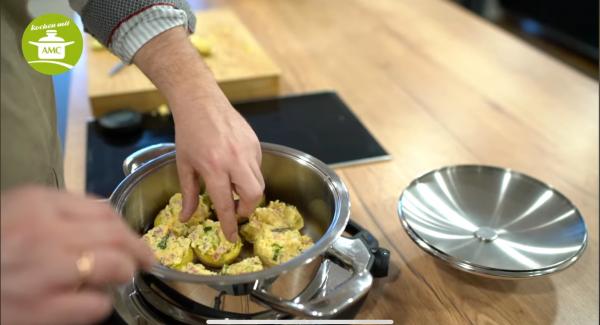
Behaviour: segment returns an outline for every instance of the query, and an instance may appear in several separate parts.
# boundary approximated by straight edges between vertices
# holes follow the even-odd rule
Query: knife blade
[[[108,75],[112,77],[113,76],[117,74],[119,72],[128,65],[122,62],[119,62],[116,64],[109,70]]]

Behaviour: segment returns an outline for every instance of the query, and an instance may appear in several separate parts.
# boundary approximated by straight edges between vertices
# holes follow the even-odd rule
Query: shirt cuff
[[[110,50],[124,62],[130,63],[138,50],[151,39],[165,31],[174,27],[183,26],[188,31],[193,32],[195,26],[188,26],[188,18],[185,11],[168,5],[158,5],[147,9],[125,21],[117,28],[112,36],[112,40],[109,46]]]

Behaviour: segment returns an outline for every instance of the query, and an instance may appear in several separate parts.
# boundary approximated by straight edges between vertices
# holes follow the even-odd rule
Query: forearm
[[[188,40],[186,31],[181,27],[175,27],[160,34],[144,45],[134,56],[133,61],[155,85],[166,98],[175,117],[176,121],[182,115],[186,115],[182,111],[195,110],[203,110],[208,114],[220,106],[213,107],[209,110],[205,107],[206,103],[212,102],[216,98],[224,97],[210,71],[201,58],[197,51]]]

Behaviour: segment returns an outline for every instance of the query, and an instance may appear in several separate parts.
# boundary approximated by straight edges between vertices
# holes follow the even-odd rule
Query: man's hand
[[[237,223],[235,215],[248,216],[260,201],[264,187],[264,180],[260,170],[261,160],[261,150],[259,142],[255,134],[248,124],[232,106],[219,88],[211,74],[190,42],[183,27],[176,27],[159,35],[143,46],[135,55],[134,62],[153,82],[167,99],[175,120],[176,132],[177,164],[183,199],[183,208],[182,219],[187,220],[196,208],[198,202],[199,186],[198,178],[202,177],[214,205],[223,230],[229,240],[233,241],[237,240]],[[240,202],[236,209],[232,195],[232,190],[240,196]]]
[[[94,200],[39,187],[15,189],[1,195],[1,275],[2,279],[1,300],[2,309],[1,324],[85,324],[99,321],[108,315],[112,307],[107,287],[129,281],[138,268],[149,268],[155,261],[151,251],[122,221],[108,205]],[[77,264],[83,256],[88,256],[88,274],[80,274]]]

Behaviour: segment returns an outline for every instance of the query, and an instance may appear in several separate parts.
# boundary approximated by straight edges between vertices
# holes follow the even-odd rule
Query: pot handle
[[[297,301],[301,299],[287,300],[271,295],[263,285],[259,281],[251,293],[252,297],[275,310],[282,312],[299,316],[306,316],[316,318],[329,318],[348,307],[367,293],[371,286],[373,279],[368,268],[371,259],[373,258],[363,241],[358,238],[351,238],[341,237],[336,240],[332,246],[326,253],[332,257],[327,257],[327,259],[339,264],[343,264],[352,270],[352,276],[334,289],[325,296],[321,295],[317,295],[306,301]]]
[[[175,151],[175,143],[160,143],[158,144],[152,145],[138,150],[126,157],[122,164],[123,171],[126,176],[132,173],[137,169],[148,162],[158,157],[170,152]]]

